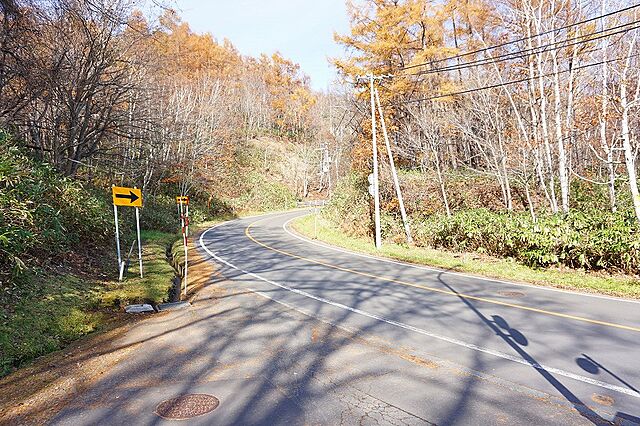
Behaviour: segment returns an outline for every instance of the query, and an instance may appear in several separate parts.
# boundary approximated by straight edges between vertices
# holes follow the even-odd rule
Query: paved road
[[[155,424],[165,421],[153,414],[153,407],[163,399],[186,393],[208,393],[220,397],[220,407],[208,415],[192,419],[192,423],[217,424],[640,424],[640,303],[633,301],[600,297],[495,281],[356,255],[298,237],[285,228],[288,221],[306,212],[293,212],[232,221],[206,231],[199,240],[203,249],[218,266],[223,277],[216,277],[190,310],[171,320],[165,319],[133,338],[144,341],[149,349],[137,354],[88,391],[74,405],[59,414],[54,424],[124,424],[128,423]],[[161,343],[152,340],[162,334]]]

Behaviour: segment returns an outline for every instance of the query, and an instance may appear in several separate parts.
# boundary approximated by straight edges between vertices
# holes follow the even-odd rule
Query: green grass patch
[[[7,374],[14,368],[39,356],[59,349],[65,344],[99,328],[106,319],[106,315],[97,308],[102,289],[99,282],[93,282],[71,275],[41,275],[28,272],[21,277],[21,293],[19,297],[11,297],[12,304],[9,304],[9,295],[3,293],[2,320],[0,327],[0,376]]]
[[[534,268],[520,264],[513,260],[500,259],[471,253],[456,253],[420,247],[410,247],[406,245],[385,242],[380,250],[376,250],[371,240],[359,237],[349,236],[335,229],[328,220],[319,215],[317,219],[317,239],[353,251],[449,270],[474,274],[487,277],[552,287],[570,289],[631,298],[640,298],[640,281],[635,277],[623,275],[608,275],[604,273],[595,273],[574,269]],[[292,226],[297,232],[311,238],[315,236],[314,215],[308,215],[293,221]]]
[[[100,301],[101,306],[114,306],[119,307],[134,303],[159,303],[167,299],[175,271],[167,259],[167,248],[179,239],[178,235],[159,231],[141,231],[143,251],[143,278],[140,278],[136,247],[133,253],[126,277],[122,282],[114,281],[107,283],[106,290],[101,296]]]
[[[19,277],[12,287],[3,287],[0,296],[0,377],[40,356],[60,349],[70,342],[104,327],[113,317],[114,308],[119,309],[127,304],[147,302],[158,303],[167,300],[175,271],[167,260],[167,248],[179,237],[175,234],[153,231],[142,231],[144,279],[139,277],[136,249],[125,281],[117,281],[115,254],[98,254],[102,257],[102,273],[111,278],[102,280],[90,277],[101,275],[99,270],[93,270],[86,276],[79,276],[66,272],[57,274],[29,271]]]

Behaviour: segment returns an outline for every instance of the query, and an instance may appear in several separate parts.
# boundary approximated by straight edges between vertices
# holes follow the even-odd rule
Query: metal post
[[[410,245],[413,242],[410,230],[409,224],[404,205],[400,187],[395,166],[392,152],[387,132],[382,108],[380,102],[378,90],[375,88],[375,96],[377,104],[386,147],[387,153],[389,158],[392,175],[397,196],[407,240]]]
[[[136,216],[137,237],[138,243],[139,267],[140,273],[140,277],[143,278],[142,252],[141,243],[140,227],[140,223],[139,208],[137,207],[135,208]]]
[[[189,204],[187,204],[186,207],[186,218],[185,222],[187,238],[189,235],[189,224],[190,226],[189,219]]]
[[[376,129],[375,110],[374,89],[374,77],[372,72],[369,76],[370,78],[371,105],[372,123],[372,134],[373,156],[373,176],[375,216],[375,245],[376,249],[381,249],[380,210],[379,188],[378,175],[378,165],[377,150]]]
[[[189,206],[187,203],[186,208],[186,215],[184,223],[185,223],[184,244],[185,263],[184,268],[184,295],[187,296],[188,276],[188,245],[189,223]]]
[[[184,253],[185,261],[184,274],[183,280],[184,282],[183,293],[185,297],[187,295],[188,275],[188,267],[187,269],[188,261],[188,244],[186,232],[183,229],[183,235]]]
[[[316,200],[314,207],[315,212],[314,219],[314,239],[318,239],[317,230],[318,213],[318,209],[317,202]]]
[[[119,237],[119,233],[118,212],[117,207],[114,203],[113,209],[114,208],[115,229],[115,233],[117,253],[119,277],[120,282],[122,279],[122,275],[121,270],[122,264],[120,244]]]

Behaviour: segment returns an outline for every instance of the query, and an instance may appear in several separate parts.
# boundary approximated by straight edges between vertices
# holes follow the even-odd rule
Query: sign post
[[[183,295],[186,296],[187,294],[188,276],[188,239],[189,217],[189,196],[176,196],[176,203],[178,204],[180,213],[181,223],[183,238],[184,254],[185,260],[183,282],[184,282],[183,289]]]
[[[187,238],[189,235],[189,224],[190,226],[189,219],[189,204],[188,199],[187,197],[186,212],[186,232]]]
[[[126,262],[123,261],[121,255],[119,234],[118,211],[118,206],[129,207],[135,207],[136,211],[136,223],[138,247],[140,271],[140,276],[143,277],[141,249],[141,242],[139,218],[139,207],[142,207],[142,193],[140,189],[136,188],[122,187],[112,186],[112,196],[114,208],[115,227],[119,274],[119,280],[122,281]]]
[[[141,244],[140,225],[140,221],[139,208],[135,206],[136,222],[137,232],[138,246],[139,262],[139,266],[140,278],[143,278],[142,254]]]
[[[113,207],[114,209],[115,231],[116,242],[117,254],[118,267],[119,275],[119,279],[122,280],[122,275],[120,272],[122,265],[121,253],[119,235],[119,229],[118,212],[117,207],[114,203]]]

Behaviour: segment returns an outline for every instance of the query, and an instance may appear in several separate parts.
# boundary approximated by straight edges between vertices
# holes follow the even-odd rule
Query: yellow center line
[[[603,321],[577,316],[520,305],[487,298],[460,293],[427,286],[355,270],[335,265],[325,262],[301,256],[282,250],[275,248],[255,239],[251,234],[250,229],[256,224],[266,219],[263,218],[255,221],[248,225],[245,230],[245,235],[253,242],[267,249],[290,257],[324,266],[330,268],[391,283],[417,288],[429,291],[477,301],[543,314],[594,324],[636,332],[640,332],[640,327],[636,327]]]

